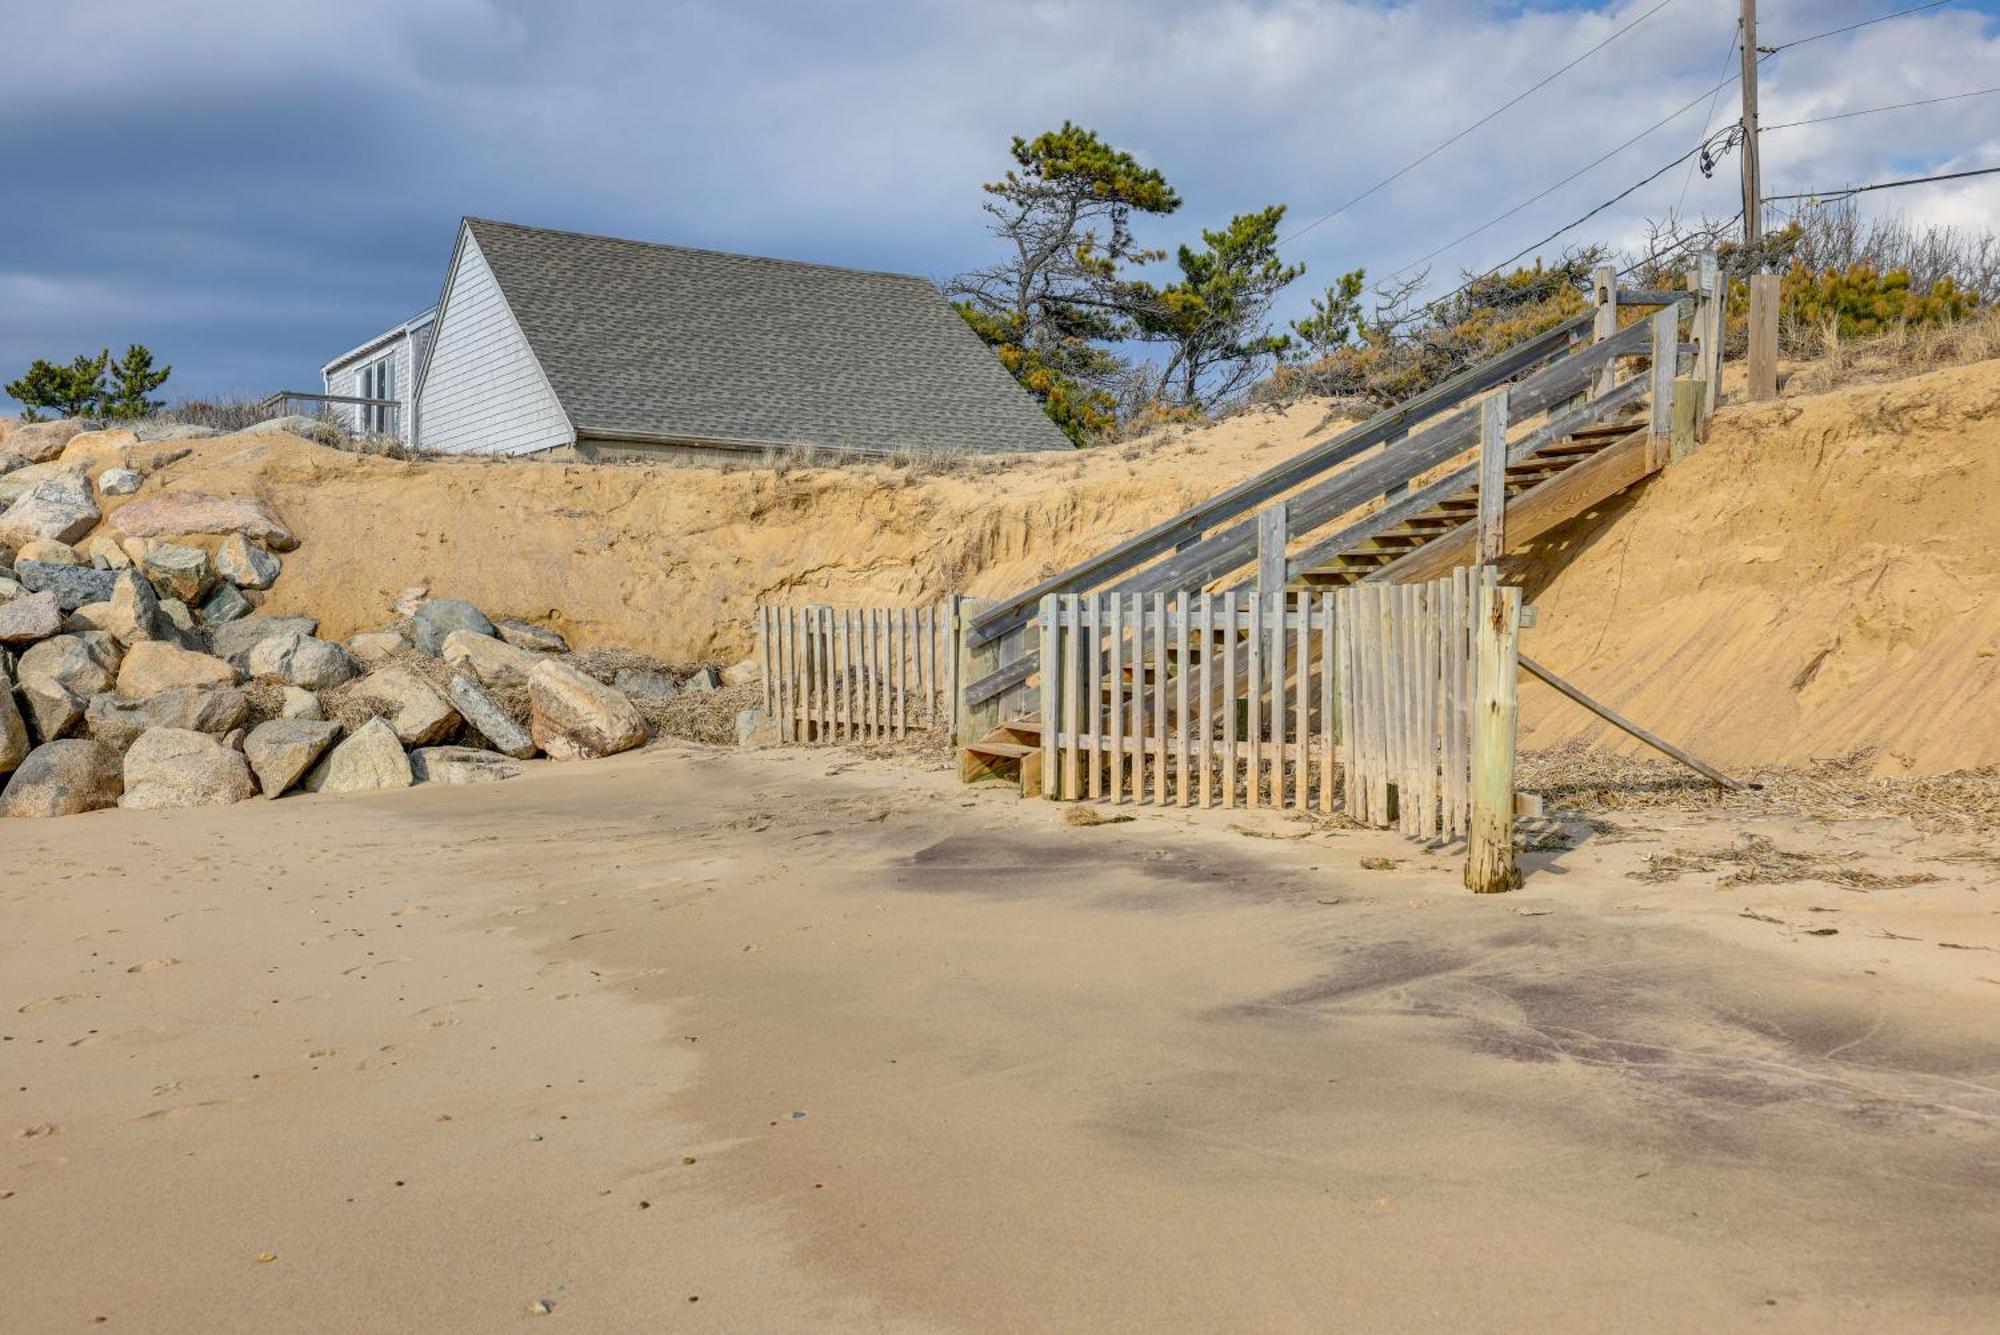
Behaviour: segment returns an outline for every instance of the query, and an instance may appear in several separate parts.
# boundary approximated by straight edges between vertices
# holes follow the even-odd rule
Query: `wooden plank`
[[[1224,688],[1220,703],[1223,717],[1223,762],[1220,775],[1222,805],[1226,810],[1236,807],[1236,783],[1239,755],[1237,693],[1237,595],[1232,591],[1224,594],[1223,625],[1227,632],[1223,642]]]
[[[1104,661],[1103,636],[1104,628],[1103,595],[1093,593],[1085,596],[1084,609],[1087,619],[1084,638],[1083,727],[1087,737],[1087,780],[1088,798],[1098,801],[1103,795],[1104,778],[1103,721],[1103,686],[1102,669]]]
[[[1169,770],[1167,713],[1167,677],[1168,673],[1165,594],[1155,593],[1153,597],[1152,619],[1153,623],[1154,691],[1152,730],[1154,757],[1153,799],[1156,806],[1165,806],[1167,801]]]
[[[1310,708],[1312,681],[1310,650],[1312,645],[1311,624],[1311,594],[1301,590],[1294,598],[1297,619],[1293,631],[1295,660],[1295,695],[1292,733],[1296,751],[1294,775],[1294,806],[1301,811],[1309,810],[1310,748]]]
[[[1214,702],[1212,662],[1216,654],[1214,633],[1215,613],[1212,593],[1204,591],[1200,596],[1198,619],[1200,629],[1199,696],[1199,749],[1197,763],[1198,805],[1204,809],[1210,808],[1212,799],[1212,745],[1215,736],[1213,710]]]
[[[1059,599],[1059,631],[1063,653],[1061,661],[1061,716],[1057,725],[1052,706],[1045,714],[1045,726],[1058,726],[1068,740],[1063,749],[1060,776],[1056,781],[1061,796],[1068,801],[1082,798],[1082,770],[1078,737],[1081,720],[1078,692],[1082,661],[1083,628],[1080,601],[1075,595],[1052,595]]]
[[[1124,692],[1124,597],[1114,594],[1108,598],[1109,693],[1106,703],[1106,730],[1109,746],[1108,798],[1114,804],[1123,801],[1123,775],[1125,763],[1123,742]]]
[[[910,669],[913,608],[902,608],[897,611],[898,642],[896,667],[897,736],[907,738],[909,726]]]
[[[1487,586],[1481,588],[1474,632],[1477,668],[1474,715],[1473,810],[1463,882],[1473,893],[1493,893],[1517,889],[1521,883],[1513,849],[1515,748],[1518,714],[1516,678],[1520,597],[1518,588]]]
[[[1651,369],[1649,374],[1650,428],[1658,457],[1663,461],[1671,428],[1672,382],[1678,377],[1678,308],[1668,307],[1657,312],[1651,319]]]
[[[1177,646],[1176,699],[1174,742],[1176,757],[1176,786],[1177,804],[1184,808],[1190,805],[1189,693],[1195,658],[1193,647],[1196,643],[1190,623],[1190,595],[1186,589],[1176,594],[1176,611],[1179,623]]]
[[[1042,752],[1042,795],[1057,801],[1062,797],[1062,765],[1059,751],[1060,717],[1058,710],[1061,695],[1064,658],[1061,649],[1058,597],[1052,594],[1042,600],[1038,622],[1042,668],[1041,748]]]
[[[1642,430],[1512,499],[1507,510],[1507,541],[1516,550],[1546,531],[1622,491],[1655,471],[1649,435]],[[1441,576],[1455,566],[1476,560],[1476,524],[1468,522],[1433,542],[1366,576],[1370,582],[1422,580]]]
[[[1687,752],[1632,722],[1553,673],[1525,655],[1519,655],[1519,665],[1571,700],[1634,737],[1723,787],[1732,790],[1743,790],[1747,785],[1713,768]]]
[[[1748,397],[1753,401],[1769,400],[1777,396],[1777,373],[1780,279],[1777,274],[1753,274],[1749,280],[1749,300]]]
[[[1245,738],[1247,754],[1246,765],[1246,807],[1254,809],[1260,805],[1263,749],[1262,736],[1264,635],[1263,630],[1264,595],[1252,593],[1248,601],[1248,654],[1246,688]]]
[[[1335,748],[1339,725],[1336,676],[1338,666],[1337,639],[1333,594],[1324,590],[1318,595],[1320,621],[1317,633],[1317,645],[1320,658],[1319,787],[1319,809],[1322,814],[1331,814],[1334,809],[1334,777],[1336,765]]]
[[[1353,648],[1353,630],[1359,593],[1351,587],[1333,592],[1335,646],[1338,657],[1335,673],[1335,685],[1339,723],[1338,737],[1343,763],[1342,801],[1346,812],[1353,819],[1360,819],[1361,804],[1356,775],[1358,744],[1355,729],[1354,685],[1358,671]]]
[[[1617,276],[1615,265],[1598,265],[1593,271],[1593,294],[1595,307],[1592,326],[1593,342],[1603,343],[1617,333],[1619,296],[1616,284]],[[1607,362],[1595,375],[1592,390],[1593,397],[1600,397],[1611,392],[1616,383],[1617,368],[1615,362]]]
[[[1482,404],[1478,491],[1478,560],[1483,563],[1498,560],[1505,551],[1506,470],[1508,464],[1506,435],[1509,423],[1508,390],[1504,387],[1494,391]]]
[[[1135,743],[1131,780],[1132,800],[1136,803],[1145,801],[1148,746],[1147,720],[1149,693],[1146,680],[1146,664],[1150,653],[1147,598],[1134,594],[1131,598],[1131,642],[1129,675],[1132,688],[1130,699],[1129,732]]]
[[[1536,336],[1249,479],[975,616],[971,634],[974,645],[987,643],[1023,621],[1045,593],[1082,591],[1131,571],[1155,557],[1375,447],[1391,435],[1566,351],[1571,334],[1587,326],[1593,317],[1586,312]],[[1162,587],[1198,587],[1199,581]]]
[[[1697,379],[1680,378],[1674,382],[1672,394],[1669,459],[1679,460],[1691,455],[1697,447],[1702,404],[1706,393],[1706,383]]]
[[[1262,595],[1282,591],[1286,581],[1285,549],[1288,535],[1288,507],[1280,500],[1259,513],[1257,517],[1257,562],[1256,591]]]
[[[1721,279],[1718,255],[1712,248],[1701,252],[1698,261],[1698,273],[1705,303],[1702,344],[1704,349],[1703,363],[1697,374],[1705,383],[1703,417],[1712,414],[1718,406],[1723,363],[1727,305],[1729,293],[1728,284]]]

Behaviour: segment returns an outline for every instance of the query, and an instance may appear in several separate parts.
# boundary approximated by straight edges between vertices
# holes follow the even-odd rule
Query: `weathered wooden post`
[[[1509,420],[1509,390],[1503,386],[1487,397],[1481,405],[1481,433],[1477,497],[1477,559],[1482,565],[1496,561],[1505,553],[1505,531],[1507,445],[1506,436]]]
[[[1284,501],[1278,501],[1259,513],[1257,523],[1258,543],[1256,589],[1260,596],[1282,592],[1286,585],[1286,545],[1288,533],[1288,507]]]
[[[1593,271],[1593,298],[1596,307],[1593,326],[1593,342],[1602,343],[1616,334],[1618,329],[1617,275],[1615,267],[1607,264],[1598,266]],[[1615,359],[1605,363],[1596,373],[1591,393],[1593,397],[1605,395],[1615,388],[1617,369]]]
[[[1651,322],[1650,425],[1649,460],[1655,468],[1662,465],[1668,457],[1673,391],[1673,383],[1678,374],[1679,339],[1678,334],[1679,312],[1677,305],[1669,305],[1656,312]]]
[[[1749,311],[1748,396],[1753,401],[1769,400],[1777,395],[1778,322],[1780,278],[1773,274],[1754,274],[1749,281]]]
[[[1513,850],[1514,776],[1518,714],[1517,679],[1521,594],[1518,588],[1483,583],[1477,589],[1473,629],[1474,693],[1472,712],[1472,805],[1464,883],[1473,893],[1495,893],[1519,888],[1520,878]]]
[[[1674,381],[1671,409],[1670,458],[1677,461],[1693,453],[1699,441],[1703,402],[1707,389],[1706,382],[1700,379],[1682,378]]]
[[[1000,696],[976,706],[967,705],[965,697],[968,686],[1001,667],[1001,643],[998,639],[976,647],[969,644],[970,626],[979,616],[997,606],[993,600],[953,595],[953,630],[956,643],[954,710],[954,739],[961,748],[981,739],[999,723]]]
[[[1713,248],[1700,253],[1697,271],[1700,289],[1703,293],[1701,333],[1702,361],[1696,372],[1697,377],[1705,381],[1702,411],[1704,417],[1713,413],[1719,404],[1728,296],[1728,286],[1721,276],[1718,257]]]
[[[1042,795],[1053,801],[1076,795],[1063,790],[1063,775],[1059,760],[1059,741],[1062,718],[1061,706],[1064,693],[1064,677],[1058,595],[1048,594],[1041,599],[1037,622],[1039,669],[1041,681],[1040,706],[1042,765]]]

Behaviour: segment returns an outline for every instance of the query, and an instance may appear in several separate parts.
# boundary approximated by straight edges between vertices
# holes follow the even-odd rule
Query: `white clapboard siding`
[[[407,440],[410,431],[411,411],[424,331],[414,334],[400,327],[385,342],[378,339],[350,358],[329,366],[323,373],[324,392],[328,395],[346,397],[373,397],[362,393],[360,375],[362,368],[371,366],[386,356],[393,358],[395,395],[400,405],[397,417],[397,434]],[[329,410],[341,419],[349,429],[358,432],[363,429],[362,407],[350,404],[329,405]]]
[[[574,432],[470,231],[461,228],[458,250],[432,334],[434,345],[417,396],[417,443],[426,449],[459,453],[527,454],[574,443]]]

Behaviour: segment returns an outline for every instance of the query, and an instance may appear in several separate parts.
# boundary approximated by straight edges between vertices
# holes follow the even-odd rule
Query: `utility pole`
[[[1761,173],[1758,119],[1758,64],[1756,0],[1741,0],[1741,80],[1743,141],[1740,149],[1742,173],[1743,233],[1746,250],[1754,251],[1761,240]]]

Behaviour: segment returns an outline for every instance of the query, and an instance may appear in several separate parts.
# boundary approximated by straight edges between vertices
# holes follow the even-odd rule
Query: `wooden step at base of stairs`
[[[964,748],[961,754],[961,781],[967,783],[998,779],[1018,782],[1022,797],[1039,797],[1042,791],[1042,751],[1040,745],[1040,725],[1038,720],[1016,719],[1002,724]]]

